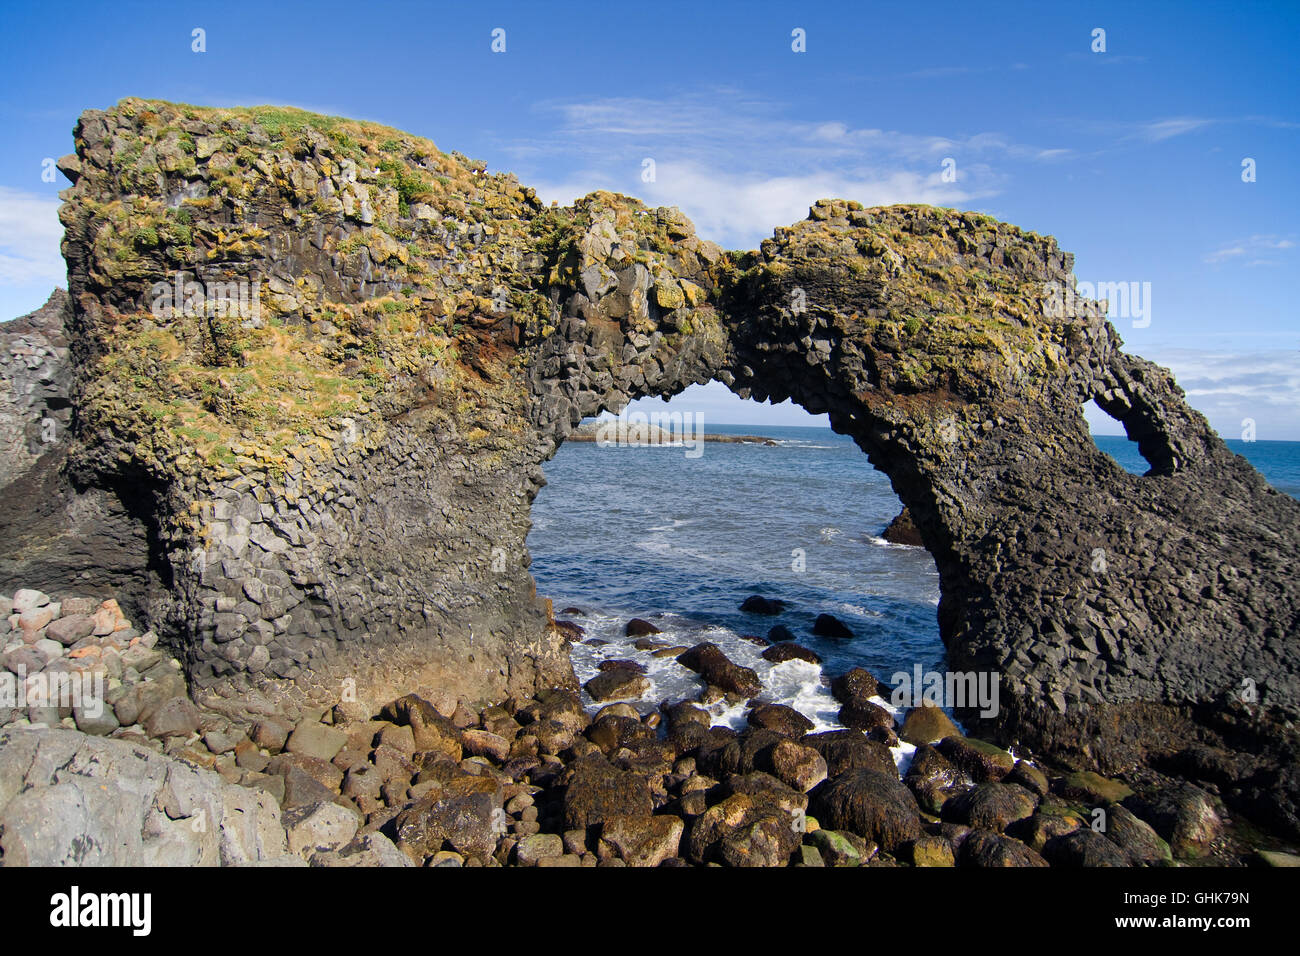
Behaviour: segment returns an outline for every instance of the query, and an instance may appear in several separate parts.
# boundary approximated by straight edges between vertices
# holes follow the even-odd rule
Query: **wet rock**
[[[987,742],[965,737],[954,736],[945,738],[938,743],[936,749],[951,762],[977,782],[998,781],[1005,777],[1014,767],[1015,759],[1011,754]]]
[[[735,867],[767,867],[787,865],[801,843],[802,833],[792,822],[790,817],[777,811],[760,809],[745,793],[735,793],[706,811],[693,822],[688,839],[688,856],[696,863],[716,862]]]
[[[864,865],[878,852],[876,844],[854,833],[820,828],[808,834],[807,840],[818,852],[824,864],[831,867],[847,867]]]
[[[856,635],[842,622],[832,615],[823,613],[816,617],[812,630],[813,635],[839,639],[851,639]]]
[[[760,595],[752,595],[744,600],[740,606],[740,610],[744,612],[772,616],[781,614],[785,610],[787,605],[785,601],[767,598]]]
[[[1066,835],[1056,837],[1046,842],[1042,853],[1051,865],[1066,867],[1126,867],[1131,865],[1130,859],[1116,844],[1089,828],[1081,828]]]
[[[565,788],[563,798],[563,820],[565,829],[587,828],[623,817],[651,815],[653,808],[652,794],[645,776],[615,768],[604,757],[594,756],[576,761],[565,769],[557,782]]]
[[[398,846],[418,863],[447,846],[465,856],[485,860],[491,856],[502,833],[504,813],[499,785],[489,777],[464,775],[457,777],[401,811],[394,820],[393,828]]]
[[[595,702],[623,699],[639,699],[648,691],[651,685],[650,680],[631,668],[616,667],[602,671],[593,678],[587,681],[584,687]]]
[[[546,833],[539,833],[522,838],[515,846],[516,862],[522,867],[537,866],[540,860],[550,857],[559,857],[564,855],[564,847],[562,837],[556,834]]]
[[[933,836],[927,835],[912,841],[908,849],[908,857],[913,865],[919,867],[953,867],[955,863],[955,857],[952,845],[948,840],[940,836]]]
[[[1055,838],[1069,834],[1090,823],[1090,817],[1080,808],[1063,804],[1052,798],[1042,800],[1037,811],[1026,820],[1016,825],[1014,835],[1036,851],[1041,853],[1046,843]]]
[[[892,729],[894,722],[892,715],[882,707],[870,701],[862,701],[854,703],[847,703],[843,705],[838,713],[838,720],[847,727],[866,732],[879,728]]]
[[[630,866],[639,867],[654,867],[677,855],[684,830],[684,823],[679,817],[668,815],[626,816],[606,822],[602,828],[601,839],[611,847],[618,856]]]
[[[950,798],[970,788],[970,778],[957,768],[930,745],[923,744],[914,752],[912,760],[904,777],[904,783],[913,793],[922,809],[931,814],[940,814],[943,806]]]
[[[764,650],[761,656],[770,662],[776,664],[791,660],[800,660],[811,664],[820,665],[822,660],[816,653],[784,638],[782,643],[778,643]],[[771,632],[768,639],[772,639]]]
[[[472,756],[479,756],[486,757],[498,763],[504,763],[510,756],[510,742],[503,737],[485,730],[466,729],[462,731],[463,753]]]
[[[1104,835],[1124,852],[1133,865],[1163,865],[1172,861],[1172,852],[1168,843],[1160,837],[1152,827],[1120,804],[1107,806]]]
[[[1061,782],[1060,791],[1064,796],[1081,800],[1091,805],[1121,802],[1133,794],[1132,789],[1120,781],[1109,779],[1093,772],[1085,771],[1076,771],[1065,776]]]
[[[950,736],[960,736],[960,732],[943,710],[928,704],[911,709],[904,720],[899,736],[903,740],[918,746],[933,743]]]
[[[763,690],[755,670],[735,664],[713,643],[705,642],[695,646],[677,658],[679,664],[699,674],[710,685],[718,687],[727,692],[753,698]]]
[[[830,829],[847,829],[875,842],[890,853],[904,843],[922,836],[918,806],[911,792],[899,782],[897,776],[866,769],[853,769],[831,778],[814,793],[811,808],[818,821]]]
[[[779,704],[760,704],[751,709],[747,716],[747,722],[752,727],[774,730],[790,738],[800,738],[813,729],[813,722],[793,708]]]
[[[649,622],[639,618],[633,618],[626,623],[625,630],[625,635],[632,637],[640,637],[652,634],[662,633],[661,630]]]
[[[1017,761],[1011,773],[1003,778],[1003,782],[1017,784],[1041,797],[1046,795],[1049,791],[1049,782],[1046,775],[1043,771],[1022,759]]]
[[[658,741],[655,732],[634,718],[611,714],[602,716],[585,731],[587,738],[608,756],[625,747],[635,753]]]
[[[1192,784],[1178,782],[1149,797],[1130,796],[1122,805],[1148,823],[1168,842],[1173,856],[1179,859],[1195,859],[1208,855],[1212,844],[1222,832],[1223,822],[1210,795]]]
[[[825,759],[830,777],[835,777],[851,769],[871,769],[898,778],[897,767],[890,751],[881,743],[870,740],[857,730],[839,730],[806,735],[799,742],[814,749]]]
[[[828,768],[826,760],[815,748],[792,741],[780,741],[767,754],[765,768],[784,783],[801,793],[807,793],[828,777]]]
[[[916,526],[908,508],[904,508],[881,533],[881,537],[887,542],[917,547],[924,547],[919,530]]]
[[[1049,865],[1043,857],[1022,842],[986,829],[973,829],[963,840],[957,855],[959,865],[984,868],[1045,867]]]
[[[993,783],[981,783],[967,791],[954,795],[943,803],[941,814],[944,820],[996,831],[1005,831],[1012,823],[1029,818],[1033,814],[1038,802],[1036,796],[1029,791],[1013,784]]]

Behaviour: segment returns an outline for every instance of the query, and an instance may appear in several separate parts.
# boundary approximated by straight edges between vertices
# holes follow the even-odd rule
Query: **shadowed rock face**
[[[908,508],[941,576],[940,626],[953,668],[1003,674],[999,733],[1073,752],[1084,763],[1115,765],[1142,751],[1142,728],[1173,726],[1189,708],[1210,705],[1250,680],[1274,714],[1300,709],[1296,646],[1300,589],[1293,579],[1300,509],[1226,448],[1164,370],[1126,353],[1098,303],[1061,315],[1052,290],[1072,287],[1072,260],[1054,241],[970,212],[825,201],[751,253],[731,253],[699,238],[682,214],[604,192],[549,210],[515,181],[400,131],[288,110],[211,111],[129,99],[108,112],[86,112],[76,130],[77,153],[60,164],[76,185],[64,194],[76,418],[65,467],[55,455],[36,467],[61,476],[70,512],[88,494],[136,502],[144,579],[157,582],[141,600],[154,624],[171,634],[196,681],[226,693],[277,680],[313,697],[337,699],[344,678],[377,700],[419,686],[481,701],[573,681],[565,643],[527,572],[528,507],[543,482],[541,466],[583,417],[715,379],[755,399],[794,400],[853,437]],[[1080,406],[1093,399],[1123,424],[1153,468],[1147,476],[1128,475],[1093,446]],[[0,566],[6,583],[32,568],[73,576],[19,550]],[[66,589],[66,581],[25,579],[23,585]]]

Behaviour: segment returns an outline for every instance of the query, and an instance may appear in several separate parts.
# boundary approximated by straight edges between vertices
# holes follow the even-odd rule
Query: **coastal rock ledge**
[[[0,416],[14,448],[0,523],[0,589],[114,596],[179,659],[192,686],[237,705],[249,692],[330,706],[353,694],[364,710],[418,689],[442,711],[575,686],[566,637],[535,590],[524,540],[543,465],[580,421],[643,396],[672,396],[692,384],[719,380],[742,397],[795,401],[850,436],[892,483],[941,575],[940,625],[952,669],[1000,672],[1002,711],[980,731],[1088,769],[1112,772],[1173,755],[1195,742],[1261,753],[1261,767],[1296,765],[1292,720],[1300,708],[1299,502],[1274,490],[1190,408],[1168,371],[1126,353],[1100,302],[1060,304],[1058,291],[1073,288],[1073,260],[1055,241],[971,212],[824,200],[751,252],[730,252],[700,237],[681,213],[604,191],[549,209],[514,179],[402,131],[287,109],[206,109],[131,99],[80,116],[61,211],[70,292],[25,326],[49,341],[22,374],[39,369],[40,400],[5,400]],[[1143,476],[1126,473],[1093,445],[1081,408],[1092,400],[1120,422],[1152,468]],[[1275,787],[1296,807],[1294,771],[1284,780],[1255,780],[1257,791]],[[54,409],[58,427],[45,433],[26,419]]]

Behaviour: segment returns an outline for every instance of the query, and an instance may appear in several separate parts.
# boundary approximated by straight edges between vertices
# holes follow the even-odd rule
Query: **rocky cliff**
[[[680,213],[604,192],[548,209],[514,179],[401,131],[286,109],[214,110],[129,99],[110,110],[83,113],[62,169],[74,185],[64,193],[73,428],[6,492],[17,505],[0,520],[0,585],[62,590],[100,582],[133,592],[136,612],[171,642],[196,684],[234,697],[253,683],[333,702],[344,687],[378,703],[408,689],[482,702],[572,682],[565,640],[528,575],[527,516],[547,459],[583,417],[715,379],[742,396],[794,400],[851,436],[892,482],[941,573],[940,627],[953,667],[1001,672],[1004,708],[993,731],[1103,767],[1124,766],[1226,703],[1232,732],[1260,740],[1259,722],[1285,719],[1300,709],[1300,591],[1291,570],[1300,536],[1300,503],[1274,491],[1189,408],[1169,373],[1126,352],[1098,302],[1065,313],[1052,291],[1072,286],[1072,258],[1052,240],[976,214],[913,206],[866,209],[851,201],[823,201],[753,252],[729,252],[700,237]],[[1092,399],[1120,421],[1152,467],[1145,477],[1126,474],[1092,445],[1081,406]]]

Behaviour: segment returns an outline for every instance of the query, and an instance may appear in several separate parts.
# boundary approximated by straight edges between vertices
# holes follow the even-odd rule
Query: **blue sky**
[[[0,145],[0,317],[35,309],[62,278],[56,184],[41,180],[42,160],[67,154],[77,113],[135,95],[214,105],[275,103],[382,121],[514,172],[546,197],[566,202],[593,188],[612,188],[685,210],[703,234],[733,248],[753,247],[777,225],[802,218],[814,199],[837,195],[871,204],[920,201],[979,210],[1056,237],[1075,254],[1079,281],[1150,283],[1150,324],[1138,329],[1129,316],[1112,316],[1129,349],[1172,368],[1192,401],[1226,437],[1240,437],[1242,418],[1255,419],[1258,438],[1300,440],[1300,326],[1294,280],[1300,260],[1300,122],[1295,65],[1298,3],[763,3],[310,3],[6,3],[0,13],[4,140]],[[714,421],[799,423],[801,411],[761,409],[713,386],[686,397]],[[195,27],[206,30],[206,53],[190,50]],[[505,53],[490,50],[494,28],[505,29]],[[790,49],[795,28],[806,32],[806,53]],[[1256,182],[1241,181],[1245,158],[1255,160]],[[642,181],[644,159],[655,160],[655,181]],[[943,180],[943,160],[955,161],[956,181]],[[1105,52],[1092,52],[1097,28],[1105,30]],[[1098,431],[1118,429],[1097,413]]]

